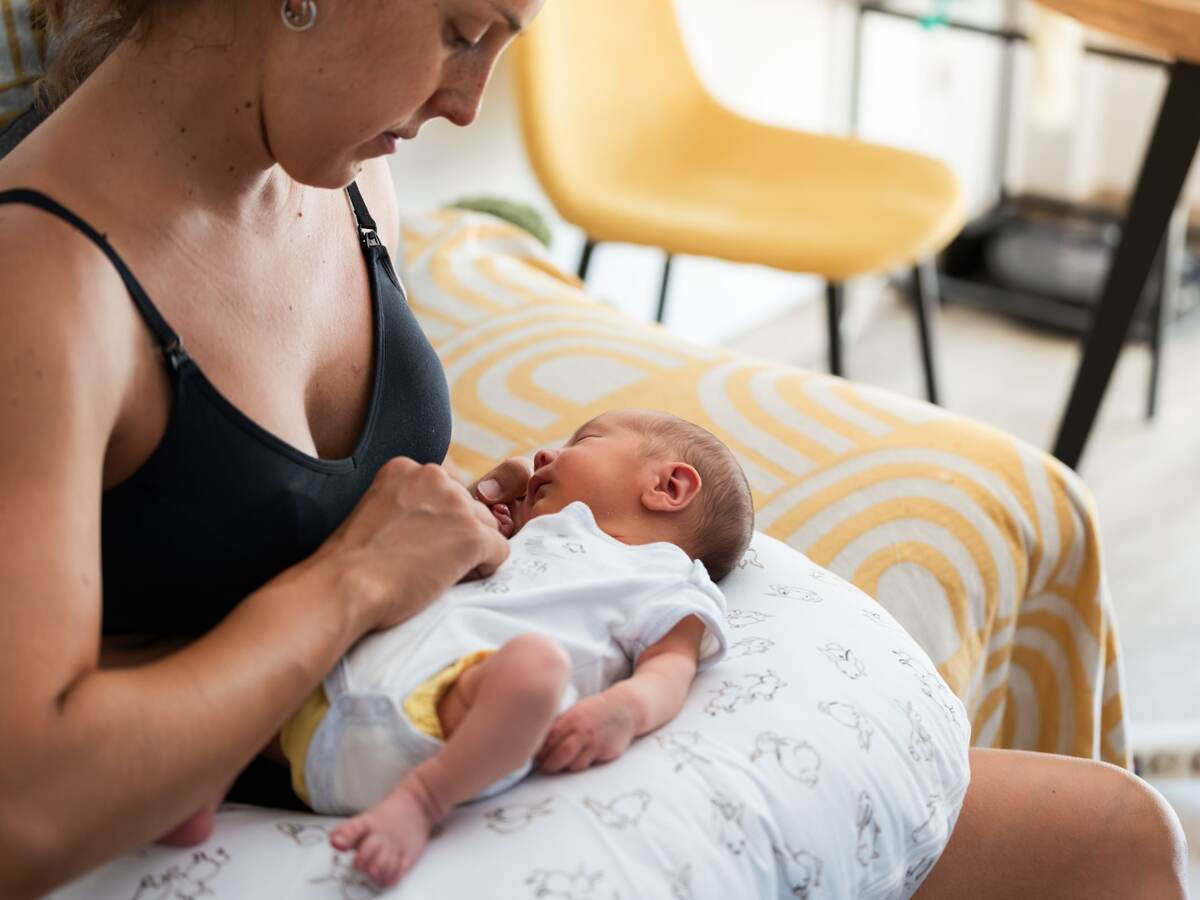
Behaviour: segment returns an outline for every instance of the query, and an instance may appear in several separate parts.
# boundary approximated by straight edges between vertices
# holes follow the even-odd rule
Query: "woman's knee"
[[[969,896],[979,900],[1027,895],[1043,898],[1176,899],[1186,897],[1185,878],[1186,847],[1178,819],[1157,791],[1129,772],[1106,763],[1049,754],[975,748],[971,754],[972,778],[959,820],[944,853],[917,895],[922,900]]]
[[[1114,766],[1109,766],[1114,795],[1120,796],[1120,805],[1112,823],[1114,830],[1123,840],[1123,849],[1129,870],[1142,873],[1141,883],[1130,897],[1161,898],[1168,900],[1187,897],[1187,873],[1188,851],[1186,837],[1176,812],[1155,788],[1132,773]]]

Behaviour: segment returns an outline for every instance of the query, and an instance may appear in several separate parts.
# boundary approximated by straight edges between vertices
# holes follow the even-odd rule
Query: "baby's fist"
[[[636,734],[636,724],[633,710],[606,691],[586,698],[573,706],[555,720],[535,760],[543,772],[552,773],[564,771],[579,772],[597,762],[606,762],[616,758],[627,749]]]

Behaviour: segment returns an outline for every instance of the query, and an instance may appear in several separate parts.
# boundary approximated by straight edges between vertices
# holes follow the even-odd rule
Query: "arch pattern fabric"
[[[32,84],[40,76],[45,55],[44,37],[31,25],[30,0],[0,0],[0,129],[28,107],[32,100]]]
[[[668,410],[711,429],[736,452],[754,489],[759,527],[871,594],[917,638],[970,713],[974,745],[1038,750],[1102,759],[1128,768],[1122,668],[1091,497],[1077,477],[1050,456],[997,430],[879,389],[676,339],[657,326],[639,323],[588,296],[576,279],[555,269],[533,237],[497,219],[463,211],[444,211],[404,221],[402,259],[410,303],[446,366],[455,415],[451,460],[479,476],[498,460],[564,441],[578,425],[607,408],[646,407]]]

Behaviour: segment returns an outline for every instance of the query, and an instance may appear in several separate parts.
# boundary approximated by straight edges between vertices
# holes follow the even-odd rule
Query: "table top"
[[[1088,44],[1112,55],[1147,61],[1181,58],[1200,62],[1200,0],[1037,0],[1041,5],[1072,16],[1092,28],[1096,39]],[[1032,0],[954,0],[944,3],[933,0],[857,0],[859,6],[917,20],[929,20],[940,10],[950,26],[994,33],[1025,34],[1029,32]],[[1148,56],[1136,51],[1121,53],[1121,48],[1131,48],[1130,41],[1152,52]]]
[[[1124,38],[1175,58],[1200,64],[1200,0],[1038,0],[1042,5],[1070,16],[1089,26]]]
[[[934,0],[860,0],[859,6],[869,6],[891,13],[915,19],[931,19],[938,11],[943,11],[947,21],[955,25],[1001,31],[1023,30],[1027,23],[1022,13],[1023,4],[1014,0],[954,0],[943,5]]]

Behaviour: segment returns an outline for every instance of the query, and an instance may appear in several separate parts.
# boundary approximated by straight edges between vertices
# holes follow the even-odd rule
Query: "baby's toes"
[[[388,847],[388,843],[385,837],[378,832],[372,832],[361,843],[354,862],[355,868],[374,878]]]
[[[382,887],[389,887],[396,883],[406,870],[404,863],[405,856],[402,850],[396,847],[388,847],[381,854],[371,875],[374,881]]]
[[[369,825],[363,816],[357,816],[344,822],[330,834],[330,842],[337,849],[343,851],[356,847],[369,830]]]

